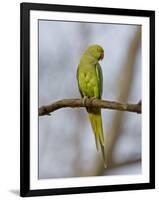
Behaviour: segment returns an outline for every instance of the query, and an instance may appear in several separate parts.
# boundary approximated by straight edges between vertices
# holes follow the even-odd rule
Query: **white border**
[[[31,11],[30,14],[30,189],[40,189],[63,188],[76,187],[85,186],[108,185],[124,184],[135,183],[149,183],[149,18],[147,17],[118,16],[114,15],[87,14],[73,13],[69,13],[63,12],[62,14],[59,12],[35,11]],[[92,22],[114,23],[131,24],[137,24],[142,25],[142,96],[144,97],[142,100],[142,175],[105,176],[95,177],[69,178],[47,179],[38,180],[38,36],[38,19],[54,20],[58,20]]]

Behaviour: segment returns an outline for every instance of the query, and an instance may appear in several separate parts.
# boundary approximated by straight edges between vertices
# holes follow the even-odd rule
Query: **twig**
[[[108,168],[109,169],[121,167],[128,165],[135,164],[141,162],[141,158],[131,158],[133,159],[123,160],[125,161],[111,163],[110,167],[109,165]]]
[[[132,112],[141,113],[141,104],[129,104],[116,102],[112,101],[102,100],[94,99],[93,101],[90,99],[86,99],[84,102],[83,99],[64,99],[52,103],[52,104],[40,107],[39,110],[39,116],[48,115],[50,115],[50,113],[62,108],[71,107],[71,108],[84,107],[90,107],[103,108],[117,110],[121,111],[125,111]]]

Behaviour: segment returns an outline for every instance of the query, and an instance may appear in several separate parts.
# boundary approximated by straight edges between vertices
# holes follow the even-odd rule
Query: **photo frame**
[[[20,66],[21,64],[21,109],[20,164],[20,195],[24,197],[30,196],[49,195],[88,193],[129,190],[150,189],[155,188],[155,12],[148,10],[137,10],[99,7],[90,7],[66,5],[59,5],[27,3],[21,3],[20,7],[21,45]],[[140,162],[139,168],[140,173],[123,175],[120,170],[118,175],[111,173],[108,176],[104,174],[98,176],[87,173],[80,177],[80,173],[75,175],[71,174],[73,163],[69,169],[70,164],[66,165],[58,164],[56,168],[51,169],[46,167],[51,163],[55,163],[60,158],[52,155],[58,154],[59,150],[55,154],[51,153],[51,157],[41,157],[44,151],[42,147],[43,143],[47,147],[43,134],[46,130],[41,134],[39,115],[46,115],[45,119],[50,117],[50,113],[60,108],[62,113],[63,107],[85,107],[104,108],[112,110],[135,112],[135,116],[142,112],[140,136],[141,146],[140,157],[136,160]],[[79,48],[84,48],[83,43],[88,32],[83,33],[79,32],[84,28],[78,29],[85,23],[86,30],[94,30],[91,41],[98,41],[98,36],[103,27],[112,32],[102,36],[110,48],[110,52],[107,50],[107,58],[112,60],[114,55],[117,50],[117,43],[120,39],[115,40],[120,33],[122,39],[129,30],[131,37],[131,27],[127,27],[132,25],[134,31],[138,25],[140,28],[141,51],[139,57],[139,65],[141,64],[141,94],[142,101],[128,103],[117,99],[111,101],[103,100],[96,100],[92,102],[86,99],[86,103],[76,96],[70,96],[71,88],[67,86],[67,81],[72,79],[70,72],[63,68],[54,76],[53,74],[49,79],[49,69],[45,65],[50,62],[46,59],[52,59],[58,65],[66,57],[60,57],[62,50],[64,56],[67,52],[67,59],[71,60],[75,59],[74,63],[78,64],[79,58],[79,54],[74,57],[69,56]],[[56,85],[57,91],[52,91],[55,95],[55,100],[58,96],[58,92],[66,90],[66,101],[52,101],[55,103],[49,104],[53,95],[49,95],[46,105],[40,103],[41,95],[46,96],[44,93],[50,93],[49,85]],[[61,117],[61,122],[57,129],[60,130],[69,137],[70,125],[63,125],[65,130],[59,128],[63,122]],[[82,162],[91,167],[92,160],[89,160],[90,155],[81,159],[86,159]],[[64,152],[58,155],[70,156],[73,150],[63,149]],[[51,127],[55,118],[51,118],[49,123],[43,121],[45,128]],[[111,66],[108,71],[109,74],[113,73],[113,79],[119,78],[115,74],[116,68],[113,72]],[[64,117],[69,118],[74,122],[75,115],[72,113],[67,116],[67,112]],[[40,74],[45,74],[45,82],[41,81]],[[58,140],[58,139],[50,135],[55,131],[50,128],[48,135]],[[57,40],[63,43],[57,43],[63,45],[56,48]],[[128,51],[124,51],[124,43],[123,45],[123,55],[127,55]],[[78,117],[80,127],[85,127],[84,123],[80,122]],[[81,143],[87,151],[88,144]],[[66,172],[60,171],[64,167],[68,166]],[[85,35],[82,39],[78,38],[81,34]],[[130,56],[128,60],[132,59],[134,64],[134,57]],[[42,66],[43,59],[48,61]],[[109,43],[112,37],[115,43]],[[122,25],[125,25],[122,32],[118,29],[122,29]],[[90,142],[91,148],[96,146]],[[67,26],[67,30],[68,34],[64,34]],[[74,85],[74,78],[70,84]],[[66,84],[59,84],[64,80]],[[51,172],[56,170],[56,175]],[[77,76],[73,71],[73,77]],[[94,153],[94,149],[88,151]],[[60,149],[56,140],[57,145],[57,149]],[[41,102],[46,102],[44,98]],[[66,143],[66,138],[62,146]],[[113,94],[109,96],[114,98]],[[110,123],[107,122],[107,128]],[[63,140],[59,138],[60,143]],[[49,150],[45,152],[46,156]],[[93,25],[87,26],[88,23]],[[135,49],[134,45],[131,50]],[[60,159],[59,163],[63,163]],[[86,115],[86,112],[81,118]],[[70,97],[68,101],[67,96]],[[68,130],[65,132],[67,126]]]

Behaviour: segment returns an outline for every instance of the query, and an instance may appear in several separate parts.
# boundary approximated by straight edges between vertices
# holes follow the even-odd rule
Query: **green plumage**
[[[78,66],[77,73],[77,77],[79,89],[81,94],[82,98],[88,97],[89,98],[94,98],[101,99],[102,95],[103,85],[103,79],[102,70],[100,65],[98,61],[103,58],[104,54],[104,51],[102,47],[98,45],[91,45],[86,49],[81,58]],[[97,108],[87,108],[88,113],[91,124],[95,137],[96,145],[98,151],[100,147],[101,149],[103,158],[105,166],[106,166],[105,160],[104,149],[104,139],[101,114],[101,109]]]

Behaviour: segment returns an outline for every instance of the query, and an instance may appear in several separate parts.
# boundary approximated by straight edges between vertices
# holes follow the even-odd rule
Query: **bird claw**
[[[86,106],[86,102],[88,99],[87,95],[86,97],[85,95],[82,100],[82,101],[84,105],[85,106]]]
[[[94,97],[90,97],[90,103],[91,103],[98,98]]]
[[[86,96],[84,96],[82,100],[82,101],[85,107],[86,105],[87,107],[87,103],[86,103],[88,100],[88,98],[90,103],[91,103],[98,98],[94,97],[89,97],[89,98]]]

